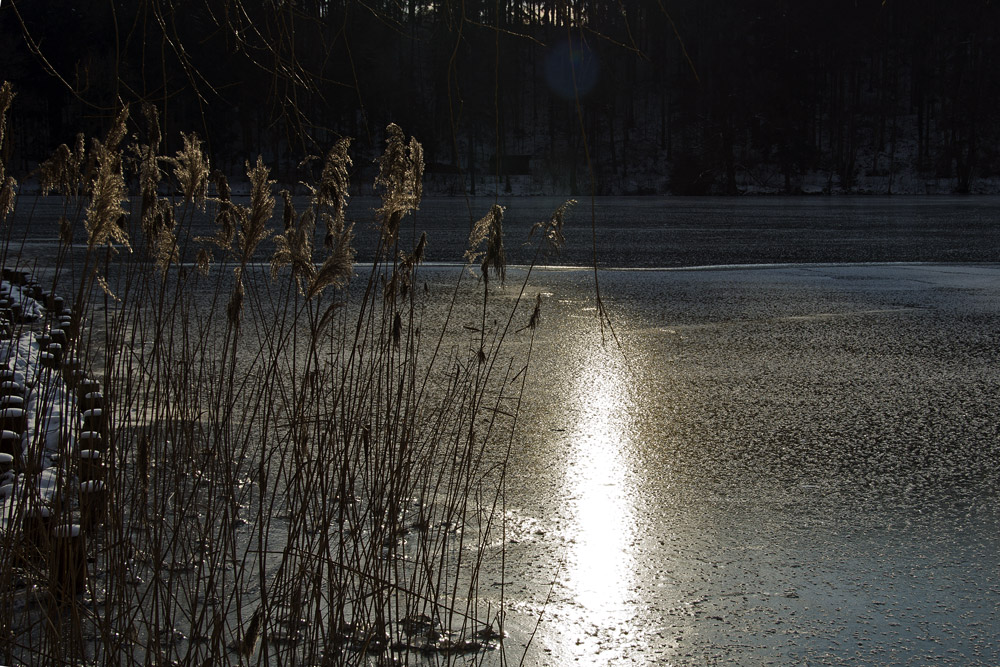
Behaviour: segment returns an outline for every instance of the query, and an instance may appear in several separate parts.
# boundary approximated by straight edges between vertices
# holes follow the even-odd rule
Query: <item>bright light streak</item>
[[[635,525],[634,491],[628,470],[626,448],[632,427],[628,408],[629,396],[625,366],[611,351],[596,347],[577,382],[576,395],[580,417],[575,431],[572,464],[567,471],[566,492],[574,509],[572,535],[574,542],[570,545],[565,580],[576,603],[584,607],[589,621],[597,623],[613,623],[631,616],[628,606],[633,579],[634,564],[631,546]]]

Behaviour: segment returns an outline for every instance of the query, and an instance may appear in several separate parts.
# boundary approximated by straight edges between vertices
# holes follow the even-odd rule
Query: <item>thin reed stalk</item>
[[[0,655],[4,661],[40,664],[91,662],[106,664],[385,664],[425,655],[440,663],[481,659],[501,637],[506,601],[481,576],[498,533],[503,543],[506,471],[541,303],[526,304],[527,278],[511,307],[495,302],[491,275],[505,281],[501,209],[494,206],[470,240],[469,265],[481,262],[478,286],[459,274],[443,297],[418,291],[427,238],[401,249],[398,231],[402,219],[420,206],[423,161],[421,145],[391,125],[376,184],[384,196],[376,217],[379,250],[364,270],[354,265],[354,225],[347,220],[349,141],[340,141],[327,153],[301,213],[285,192],[280,220],[274,219],[275,185],[262,158],[248,165],[249,203],[235,201],[224,178],[215,177],[196,137],[183,134],[183,149],[173,157],[160,156],[157,114],[147,107],[144,143],[125,149],[127,114],[122,112],[104,142],[92,142],[90,177],[83,176],[84,151],[62,147],[44,168],[45,190],[63,196],[65,224],[52,285],[75,291],[74,308],[80,332],[73,350],[102,383],[108,416],[106,442],[108,513],[90,535],[87,589],[63,609],[31,601],[46,569],[34,555],[18,549],[11,528],[0,535]],[[540,246],[561,241],[563,206],[544,229]],[[71,460],[79,428],[65,434],[65,460]],[[171,177],[177,198],[159,195],[160,179]],[[139,191],[126,191],[125,169],[134,168]],[[473,311],[481,326],[471,335],[462,325]],[[80,518],[79,500],[70,501],[66,519]],[[80,469],[59,464],[67,478],[79,477]],[[518,357],[509,342],[516,338],[528,352]],[[216,220],[215,234],[199,234],[208,220]]]

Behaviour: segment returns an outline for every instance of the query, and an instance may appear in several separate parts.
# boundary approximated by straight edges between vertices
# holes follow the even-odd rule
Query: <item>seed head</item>
[[[351,244],[353,240],[353,225],[338,223],[327,220],[328,227],[333,231],[329,233],[331,237],[330,253],[312,279],[306,294],[309,298],[319,295],[326,287],[340,288],[347,285],[353,276],[353,270],[355,251]]]
[[[504,284],[506,264],[503,241],[503,221],[504,207],[494,204],[486,215],[474,224],[468,243],[468,249],[465,254],[466,262],[472,263],[481,259],[481,270],[484,280],[488,280],[490,269],[503,285]],[[480,249],[484,241],[486,245],[485,250]]]
[[[190,134],[181,133],[183,148],[177,152],[176,157],[167,159],[174,168],[174,174],[184,195],[186,204],[196,203],[200,208],[204,209],[207,196],[210,171],[208,159],[203,155],[201,148],[201,142],[194,133]]]
[[[408,144],[401,129],[393,123],[388,126],[385,152],[379,159],[379,173],[374,184],[383,190],[382,196],[383,204],[377,211],[377,218],[381,226],[383,240],[387,246],[395,244],[400,222],[407,213],[418,209],[422,196],[422,181],[424,169],[423,152],[422,146],[412,137]]]
[[[212,254],[207,248],[203,247],[199,249],[196,260],[198,271],[203,275],[208,275],[212,261]]]
[[[349,177],[348,170],[352,165],[352,161],[349,155],[351,140],[348,136],[338,141],[328,153],[325,159],[315,203],[318,208],[329,207],[333,210],[332,217],[334,222],[343,223],[345,210],[349,196]]]
[[[112,245],[117,242],[131,252],[127,231],[118,222],[127,215],[121,204],[128,196],[122,170],[122,159],[120,143],[125,134],[129,108],[125,107],[119,114],[104,143],[95,140],[93,149],[96,163],[96,174],[93,181],[91,201],[86,214],[86,226],[88,234],[88,244],[92,248],[105,243]]]
[[[241,260],[245,262],[250,261],[256,248],[270,233],[266,226],[273,213],[275,202],[271,189],[275,182],[268,179],[269,170],[265,165],[262,157],[258,156],[256,164],[252,167],[247,163],[248,176],[251,184],[251,200],[249,208],[234,205],[232,209],[239,224],[238,245]]]
[[[535,232],[540,232],[542,238],[550,251],[556,251],[561,248],[564,243],[565,239],[562,232],[565,214],[569,207],[574,206],[577,202],[573,199],[569,199],[558,207],[548,221],[537,222],[531,229],[529,236],[533,236]]]

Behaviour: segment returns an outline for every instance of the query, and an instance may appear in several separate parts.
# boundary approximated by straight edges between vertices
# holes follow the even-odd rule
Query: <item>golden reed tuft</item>
[[[298,282],[300,293],[306,293],[305,285],[311,281],[316,272],[312,257],[313,253],[312,240],[315,228],[315,214],[311,205],[301,216],[297,215],[288,190],[283,189],[279,193],[283,200],[283,221],[285,232],[274,237],[275,251],[272,256],[270,265],[272,279],[277,279],[280,268],[291,265],[292,277]]]
[[[338,222],[331,215],[323,213],[324,220],[329,230],[327,247],[329,251],[328,256],[311,280],[306,294],[310,298],[317,296],[327,287],[341,288],[348,284],[353,275],[355,251],[352,245],[353,237],[353,224],[347,224],[342,221]]]
[[[533,236],[536,232],[540,233],[541,238],[546,242],[547,248],[551,251],[556,251],[561,248],[565,240],[563,233],[563,228],[565,215],[568,209],[578,202],[573,199],[569,199],[559,206],[553,213],[549,220],[539,222],[533,225],[529,233],[529,237]]]
[[[386,248],[396,243],[400,221],[408,213],[418,209],[422,196],[422,183],[424,170],[423,149],[419,142],[412,138],[407,145],[404,133],[396,124],[392,123],[386,129],[387,138],[385,151],[378,161],[379,173],[375,181],[376,187],[381,187],[383,204],[376,212],[382,231],[382,238]]]
[[[283,189],[280,193],[284,201],[283,217],[285,233],[275,237],[276,248],[271,260],[271,276],[275,279],[282,267],[291,266],[292,278],[297,281],[300,293],[311,299],[319,295],[328,287],[345,287],[353,276],[354,257],[353,240],[353,225],[346,223],[345,216],[349,188],[348,169],[352,163],[348,153],[351,139],[345,138],[337,142],[326,156],[318,185],[305,184],[311,193],[310,206],[300,215],[296,215],[289,191]],[[324,246],[329,253],[318,269],[313,259],[314,250],[312,242],[318,216],[326,227]]]
[[[209,161],[202,151],[202,143],[194,133],[189,134],[181,132],[183,147],[174,157],[165,160],[174,167],[174,174],[184,195],[185,203],[195,203],[200,209],[204,210],[207,200],[209,179],[211,172]]]
[[[139,164],[138,168],[141,197],[141,208],[140,217],[142,228],[149,242],[153,242],[157,235],[156,224],[156,204],[158,200],[158,186],[162,176],[162,172],[159,166],[159,153],[161,141],[158,114],[155,106],[147,103],[143,105],[143,114],[146,120],[149,143],[134,148]]]
[[[247,162],[247,171],[251,186],[251,199],[249,208],[240,206],[236,207],[239,224],[238,239],[238,246],[241,261],[245,263],[250,261],[258,245],[272,232],[266,227],[272,216],[275,205],[272,189],[275,181],[269,179],[270,169],[265,165],[262,157],[258,156],[256,163],[252,166]]]
[[[93,179],[91,200],[87,210],[85,223],[88,234],[88,245],[92,248],[105,244],[113,247],[116,243],[131,251],[128,234],[119,221],[125,219],[127,214],[121,203],[127,200],[128,194],[123,174],[120,144],[125,135],[129,109],[125,106],[119,114],[104,143],[94,140],[92,149],[96,164],[96,174]]]
[[[465,254],[466,261],[471,264],[481,259],[481,270],[484,280],[488,281],[490,269],[503,285],[506,277],[506,261],[503,242],[503,223],[504,207],[494,204],[484,217],[477,221],[474,225],[468,241],[468,249]],[[485,241],[486,249],[480,249]]]

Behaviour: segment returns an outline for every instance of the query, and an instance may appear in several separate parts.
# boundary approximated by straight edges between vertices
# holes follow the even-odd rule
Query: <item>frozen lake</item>
[[[567,220],[567,247],[550,268],[533,272],[526,293],[543,295],[542,317],[508,476],[505,574],[501,574],[498,542],[484,569],[495,609],[502,591],[508,610],[505,647],[476,657],[531,665],[620,664],[1000,664],[1000,533],[1000,471],[1000,217],[1000,198],[605,199],[580,202]],[[453,279],[470,222],[493,202],[438,199],[425,202],[403,237],[428,230],[430,267],[422,269],[431,294],[440,294]],[[55,202],[22,199],[13,235],[22,234],[21,261],[46,268],[56,241]],[[508,260],[527,261],[521,243],[532,223],[546,219],[561,200],[526,199],[507,202]],[[592,271],[584,268],[593,253],[592,218],[600,266],[600,287],[614,332],[598,323]],[[360,260],[370,253],[370,223],[358,222]],[[373,202],[357,199],[349,210],[360,220]],[[210,234],[207,222],[196,221],[191,235]],[[513,292],[524,273],[516,268],[508,276]]]
[[[517,601],[508,623],[515,639],[524,636],[533,614],[544,608],[544,618],[526,661],[533,665],[606,664],[994,664],[1000,661],[1000,564],[997,397],[1000,393],[1000,268],[995,265],[814,266],[692,271],[608,272],[602,285],[625,355],[600,339],[583,271],[542,272],[536,280],[550,294],[516,461],[513,524],[523,526],[507,553],[509,596]]]
[[[990,262],[1000,260],[1000,197],[916,197],[786,197],[748,198],[608,197],[580,200],[567,216],[565,248],[553,262],[568,265],[592,265],[596,240],[598,265],[605,267],[665,267],[802,262],[892,262],[931,261]],[[424,201],[418,213],[405,219],[400,236],[406,248],[414,244],[422,231],[428,232],[427,260],[434,262],[461,262],[471,221],[485,215],[494,199],[432,198]],[[64,213],[61,200],[55,197],[32,199],[25,195],[20,201],[13,229],[14,248],[23,239],[25,257],[50,261],[58,240],[58,217]],[[539,197],[501,200],[505,213],[506,249],[509,263],[526,263],[532,258],[527,236],[533,224],[547,219],[563,199]],[[370,261],[373,251],[372,212],[379,201],[357,196],[349,201],[347,218],[356,221],[358,260]],[[190,224],[191,237],[214,234],[211,216],[200,216]],[[305,208],[305,198],[297,198],[297,210]]]
[[[592,265],[594,240],[597,247],[597,263],[605,267],[661,267],[802,262],[989,261],[1000,259],[1000,198],[921,197],[669,198],[653,197],[617,198],[604,197],[592,202],[582,197],[567,217],[566,245],[558,261],[570,265]],[[452,245],[436,241],[428,250],[430,259],[448,261],[461,255],[469,215],[462,201],[436,199],[424,204],[416,220],[417,229],[426,224],[429,234],[441,224],[444,237],[455,239]],[[526,262],[530,256],[518,247],[533,223],[546,219],[563,200],[550,198],[504,200],[508,250],[512,262]],[[478,217],[490,207],[491,199],[471,201],[471,211]]]

